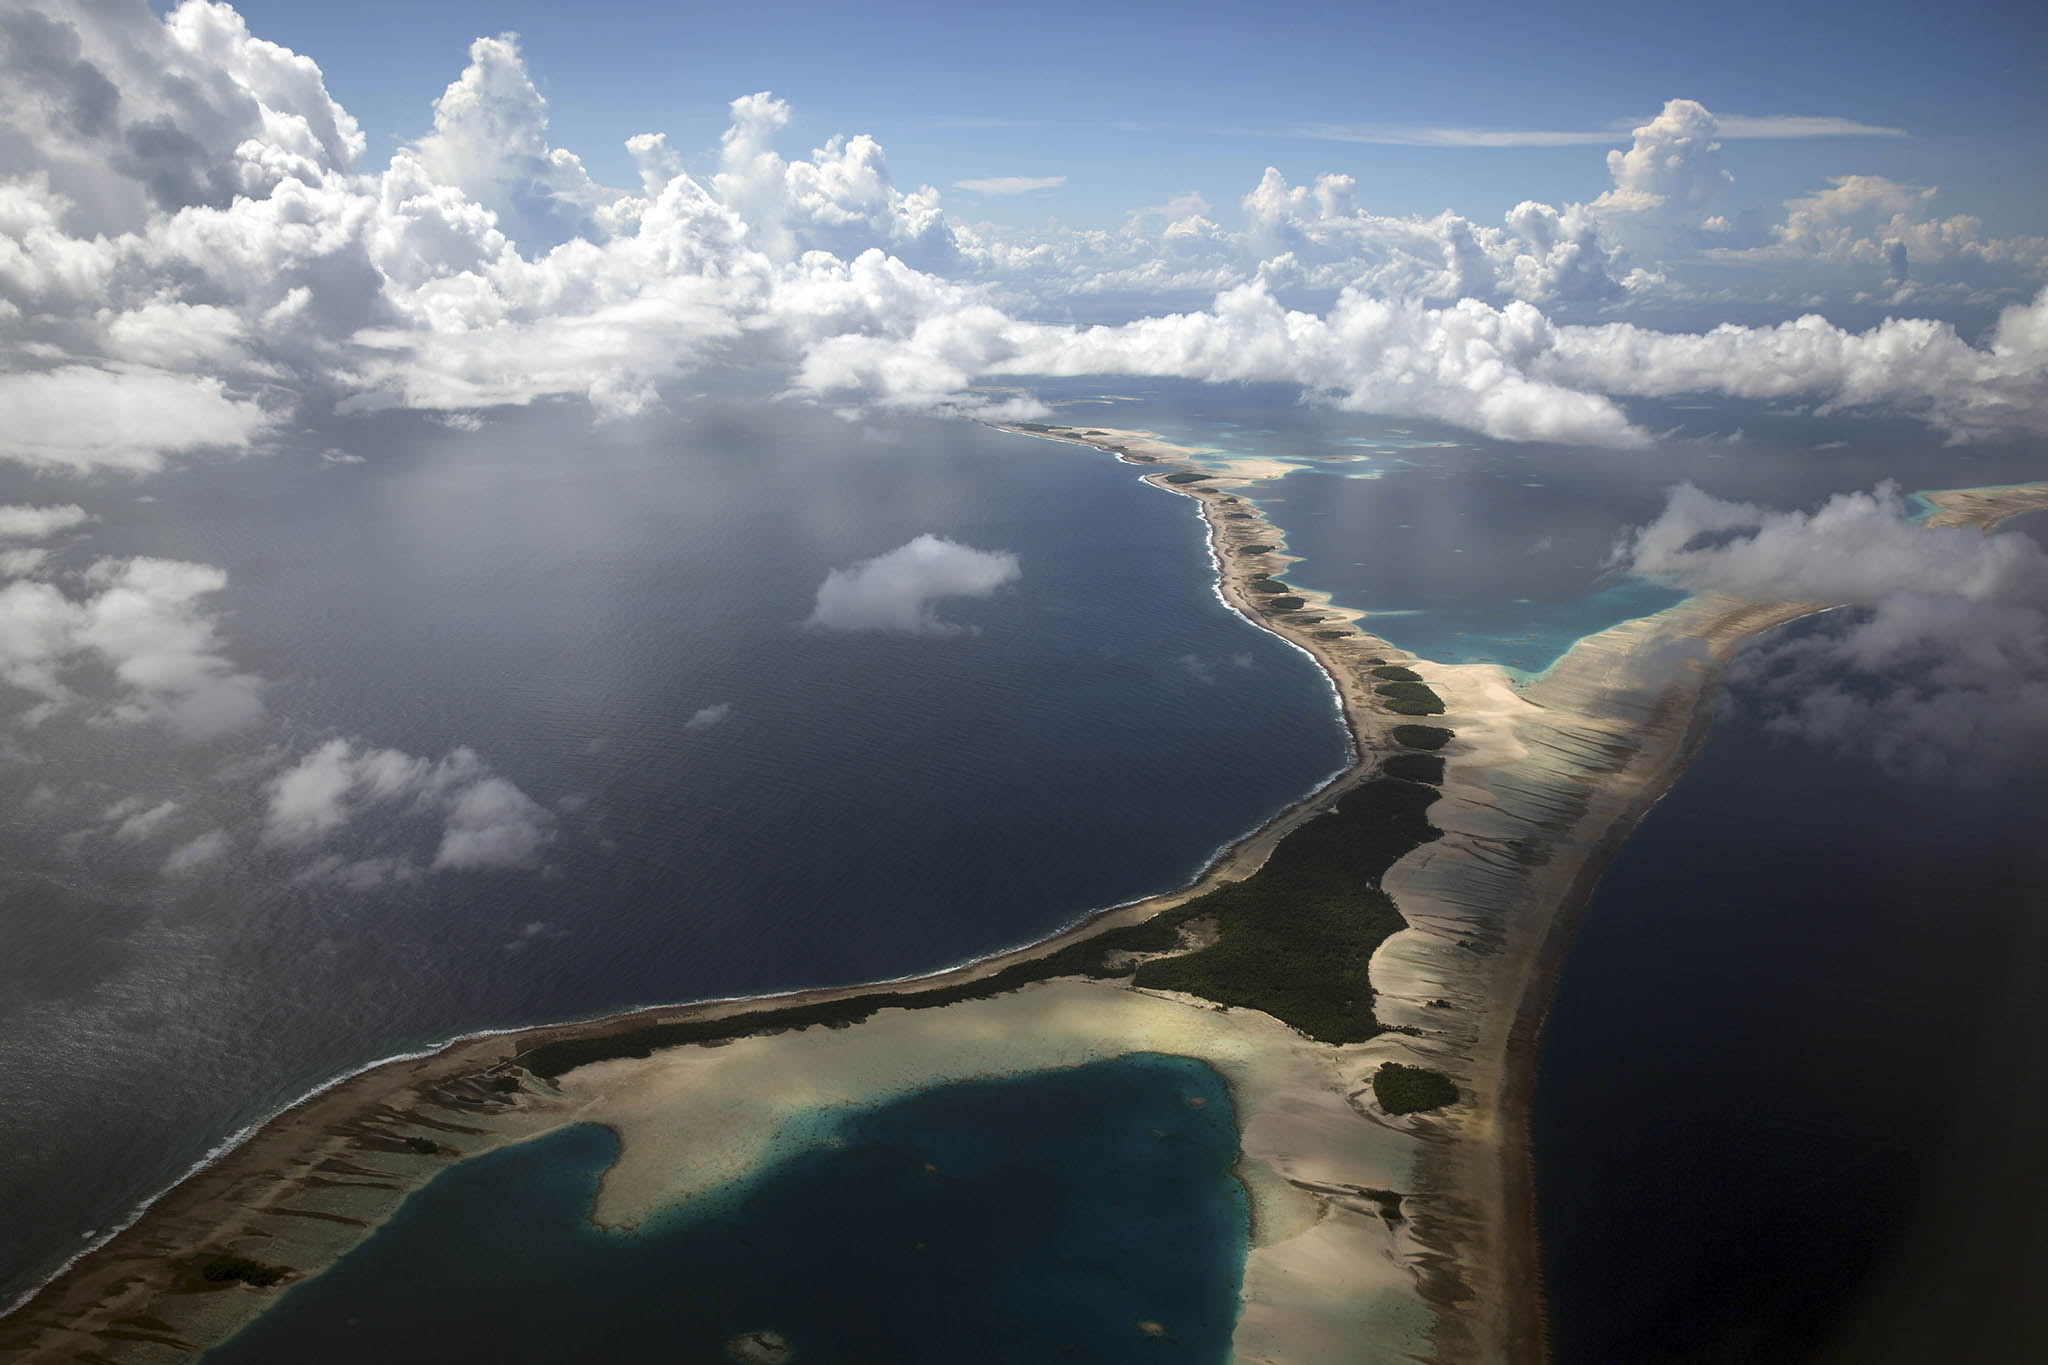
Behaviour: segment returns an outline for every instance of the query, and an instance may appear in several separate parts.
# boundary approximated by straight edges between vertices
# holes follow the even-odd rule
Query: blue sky
[[[1912,137],[1743,141],[1731,149],[1732,208],[1771,206],[1841,173],[1879,174],[1941,189],[1999,232],[2037,226],[2048,162],[2038,130],[2048,124],[2048,7],[2019,4],[1735,4],[1704,9],[1632,5],[1294,5],[1284,9],[1167,4],[1003,6],[757,4],[742,6],[364,1],[347,7],[255,0],[240,7],[256,33],[316,57],[335,96],[363,122],[375,149],[426,130],[430,102],[460,69],[470,39],[514,29],[549,107],[555,136],[609,183],[633,182],[621,143],[635,132],[666,131],[693,171],[708,160],[732,97],[769,88],[794,106],[790,140],[810,145],[838,132],[870,132],[884,144],[898,182],[940,186],[985,176],[1067,177],[1066,185],[1006,203],[952,196],[955,212],[1013,222],[1109,223],[1128,209],[1190,191],[1227,205],[1274,164],[1298,182],[1326,170],[1353,174],[1374,212],[1496,215],[1522,199],[1591,199],[1606,184],[1598,147],[1440,149],[1323,141],[1312,131],[1444,128],[1625,133],[1673,97],[1696,99],[1719,114],[1824,116],[1908,131]]]
[[[1690,395],[1911,415],[1951,441],[2048,430],[2048,162],[2041,12],[1966,4],[1714,8],[1324,6],[1268,11],[1151,5],[1046,8],[451,4],[15,0],[1,15],[0,205],[0,457],[50,468],[154,470],[192,450],[256,447],[310,412],[427,411],[467,423],[500,406],[582,400],[600,423],[669,413],[707,370],[754,369],[796,397],[856,413],[877,408],[1037,416],[1028,380],[1091,374],[1288,383],[1316,403],[1448,423],[1501,439],[1645,447],[1654,440],[1632,404]]]

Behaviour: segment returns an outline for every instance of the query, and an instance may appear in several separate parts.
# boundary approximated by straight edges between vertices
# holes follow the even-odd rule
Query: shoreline
[[[1002,949],[932,973],[880,981],[640,1008],[564,1022],[483,1030],[372,1062],[325,1082],[279,1110],[227,1137],[178,1180],[130,1211],[123,1220],[0,1313],[0,1354],[26,1350],[34,1360],[54,1346],[66,1356],[93,1328],[71,1325],[80,1319],[112,1322],[120,1309],[175,1289],[171,1261],[195,1257],[216,1241],[242,1203],[237,1187],[286,1167],[314,1167],[308,1155],[330,1145],[321,1139],[357,1129],[365,1112],[400,1118],[423,1104],[452,1098],[473,1107],[478,1096],[448,1096],[443,1088],[471,1071],[494,1069],[536,1046],[570,1037],[597,1037],[651,1024],[735,1019],[758,1011],[880,995],[910,996],[979,980],[1157,914],[1257,871],[1276,843],[1330,806],[1371,771],[1372,756],[1361,748],[1363,687],[1344,687],[1345,665],[1305,633],[1282,630],[1258,610],[1244,584],[1278,561],[1223,554],[1224,532],[1207,499],[1164,480],[1180,467],[1168,465],[1143,480],[1203,508],[1215,592],[1224,604],[1314,660],[1335,697],[1349,752],[1347,762],[1308,792],[1214,853],[1191,881],[1164,893],[1097,909],[1049,937]],[[423,1160],[389,1208],[447,1164]],[[365,1236],[391,1209],[352,1221]],[[388,1125],[393,1141],[404,1141],[399,1123]],[[1380,643],[1360,636],[1362,647]]]
[[[1507,1310],[1506,1359],[1540,1362],[1548,1359],[1548,1313],[1535,1182],[1535,1158],[1531,1123],[1544,1027],[1569,950],[1606,870],[1631,836],[1689,769],[1716,720],[1723,660],[1718,661],[1688,709],[1684,728],[1647,778],[1639,796],[1621,810],[1587,847],[1581,864],[1534,945],[1524,989],[1509,1022],[1502,1063],[1500,1164],[1502,1171],[1502,1282],[1517,1288]],[[1764,633],[1833,608],[1793,603],[1781,617],[1735,640],[1729,656]]]
[[[1787,603],[1719,645],[1710,675],[1690,709],[1686,728],[1632,809],[1620,812],[1589,849],[1578,875],[1562,897],[1546,931],[1535,947],[1524,995],[1517,1005],[1504,1051],[1502,1163],[1505,1223],[1509,1239],[1503,1251],[1503,1280],[1523,1287],[1508,1321],[1521,1326],[1506,1338],[1508,1360],[1548,1360],[1548,1313],[1535,1182],[1535,1160],[1531,1124],[1544,1027],[1567,954],[1606,870],[1634,830],[1646,819],[1686,772],[1709,735],[1718,710],[1720,676],[1733,655],[1770,632],[1805,618],[1840,609],[1827,603]],[[1908,495],[1927,509],[1919,520],[1926,528],[1973,527],[1988,536],[2013,517],[2048,508],[2048,481],[2031,483],[1915,491]]]
[[[1246,1187],[1268,1205],[1261,1217],[1291,1234],[1247,1260],[1244,1328],[1277,1342],[1340,1289],[1359,1293],[1361,1266],[1331,1266],[1338,1246],[1393,1262],[1404,1293],[1429,1307],[1434,1359],[1542,1359],[1542,1305],[1527,1117],[1543,1017],[1572,933],[1609,857],[1681,773],[1706,733],[1721,665],[1752,635],[1824,605],[1739,603],[1703,597],[1585,638],[1546,673],[1518,688],[1493,664],[1433,665],[1367,633],[1322,594],[1287,588],[1284,609],[1250,586],[1294,564],[1279,528],[1230,491],[1238,481],[1191,467],[1188,451],[1145,433],[1007,425],[1018,434],[1089,446],[1150,470],[1144,481],[1194,501],[1203,516],[1218,598],[1249,621],[1313,657],[1335,691],[1351,747],[1349,762],[1315,789],[1216,853],[1193,881],[1173,891],[1092,912],[1057,934],[919,977],[633,1010],[574,1022],[475,1033],[340,1076],[251,1128],[0,1317],[0,1349],[36,1358],[174,1359],[222,1338],[273,1300],[267,1292],[233,1283],[194,1293],[193,1261],[214,1250],[293,1256],[313,1274],[366,1236],[412,1192],[453,1161],[575,1121],[641,1122],[642,1146],[673,1143],[674,1116],[644,1098],[743,1054],[808,1057],[871,1026],[782,1029],[576,1067],[551,1084],[506,1065],[542,1044],[603,1039],[653,1025],[734,1020],[803,1005],[913,997],[983,980],[1149,918],[1258,871],[1278,843],[1373,776],[1401,717],[1376,704],[1368,659],[1426,667],[1457,731],[1433,820],[1447,837],[1394,864],[1386,879],[1406,922],[1371,958],[1384,1034],[1360,1045],[1304,1044],[1323,1079],[1287,1092],[1289,1102],[1334,1093],[1385,1131],[1367,1153],[1357,1132],[1315,1129],[1306,1167],[1252,1132],[1257,1106],[1240,1119],[1247,1154],[1256,1146],[1272,1160]],[[1194,1024],[1161,1006],[1189,999],[1058,978],[917,1012],[925,1020],[1002,1014],[991,1002],[1074,998],[1092,1012],[1087,1041],[1182,1038]],[[1452,1110],[1392,1121],[1358,1102],[1359,1068],[1393,1056],[1450,1070],[1461,1093]],[[1335,1141],[1352,1147],[1355,1167],[1412,1170],[1411,1217],[1386,1246],[1357,1203],[1367,1181],[1315,1180],[1314,1160]],[[1646,686],[1631,672],[1650,645],[1704,638],[1710,659]],[[1238,1055],[1270,1016],[1194,1002],[1234,1022],[1188,1056]],[[1516,837],[1536,842],[1512,888],[1488,867]],[[1325,1283],[1325,1299],[1287,1300],[1283,1283],[1303,1269]],[[2048,503],[2039,485],[2025,507],[2000,498],[2001,517]],[[962,1065],[957,1055],[932,1053],[931,1076]],[[1981,524],[1988,507],[1959,507],[1957,524]],[[876,1013],[903,1037],[909,1010]]]

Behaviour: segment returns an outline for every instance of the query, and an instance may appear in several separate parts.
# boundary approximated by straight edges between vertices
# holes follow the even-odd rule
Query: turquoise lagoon
[[[1709,412],[1675,404],[1632,403],[1629,415],[1654,438],[1644,447],[1619,449],[1500,441],[1417,418],[1388,419],[1305,403],[1291,387],[1097,379],[1035,385],[1064,423],[1146,429],[1203,452],[1195,462],[1221,475],[1257,476],[1240,490],[1277,525],[1295,557],[1287,581],[1330,594],[1337,605],[1364,613],[1362,627],[1423,658],[1444,663],[1491,662],[1522,678],[1545,671],[1580,638],[1676,604],[1684,595],[1620,572],[1612,562],[1618,541],[1662,513],[1670,487],[1688,480],[1714,496],[1775,507],[1813,507],[1834,493],[1870,489],[1887,478],[1908,489],[1992,485],[2040,478],[2039,454],[2021,442],[1945,447],[1920,425],[1902,420],[1813,415],[1756,404],[1722,403]]]
[[[1227,1360],[1247,1245],[1248,1203],[1232,1170],[1239,1150],[1232,1103],[1220,1076],[1198,1060],[1140,1053],[1076,1068],[951,1084],[880,1106],[816,1113],[782,1141],[785,1153],[753,1179],[701,1198],[628,1235],[600,1230],[588,1218],[598,1181],[618,1149],[610,1130],[583,1124],[453,1166],[408,1200],[383,1228],[326,1272],[287,1291],[275,1308],[204,1358],[211,1365],[291,1361],[729,1361],[735,1340],[773,1333],[794,1362],[1210,1362]]]

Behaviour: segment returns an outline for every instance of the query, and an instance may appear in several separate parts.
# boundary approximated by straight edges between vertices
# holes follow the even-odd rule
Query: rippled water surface
[[[77,500],[99,519],[58,550],[66,571],[104,555],[156,555],[226,570],[217,628],[225,657],[266,679],[270,720],[253,733],[187,746],[153,728],[60,717],[20,735],[21,760],[0,765],[0,1289],[15,1292],[231,1133],[340,1071],[467,1030],[592,1015],[627,1006],[924,972],[1044,934],[1093,907],[1165,889],[1342,764],[1348,749],[1327,682],[1309,660],[1223,608],[1194,510],[1096,453],[953,421],[848,422],[790,405],[735,399],[692,404],[689,419],[633,430],[594,428],[581,408],[502,413],[475,433],[395,417],[346,424],[307,448],[175,471],[146,484],[4,487],[0,502]],[[267,783],[283,765],[338,737],[435,761],[464,745],[550,812],[558,832],[539,871],[439,871],[362,890],[305,880],[317,852],[430,862],[440,827],[401,804],[375,808],[314,851],[268,846],[257,836]],[[825,575],[929,534],[1018,557],[1021,576],[989,597],[934,603],[952,634],[844,634],[801,628]],[[232,850],[200,877],[163,878],[167,848],[212,826],[232,832]],[[131,796],[180,806],[154,839],[115,838],[104,812]]]

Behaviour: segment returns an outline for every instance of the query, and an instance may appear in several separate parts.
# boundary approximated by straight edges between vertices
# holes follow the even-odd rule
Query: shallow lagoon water
[[[743,1334],[774,1332],[798,1360],[950,1365],[957,1361],[1216,1362],[1227,1360],[1248,1236],[1248,1204],[1232,1170],[1238,1147],[1230,1095],[1214,1070],[1188,1058],[1140,1054],[1076,1068],[948,1085],[888,1105],[812,1115],[790,1153],[750,1181],[713,1193],[630,1234],[601,1232],[587,1221],[598,1178],[617,1150],[609,1130],[581,1125],[451,1167],[407,1202],[380,1231],[324,1274],[288,1290],[275,1308],[204,1358],[211,1365],[265,1362],[658,1360],[688,1365],[728,1361],[727,1344]]]

